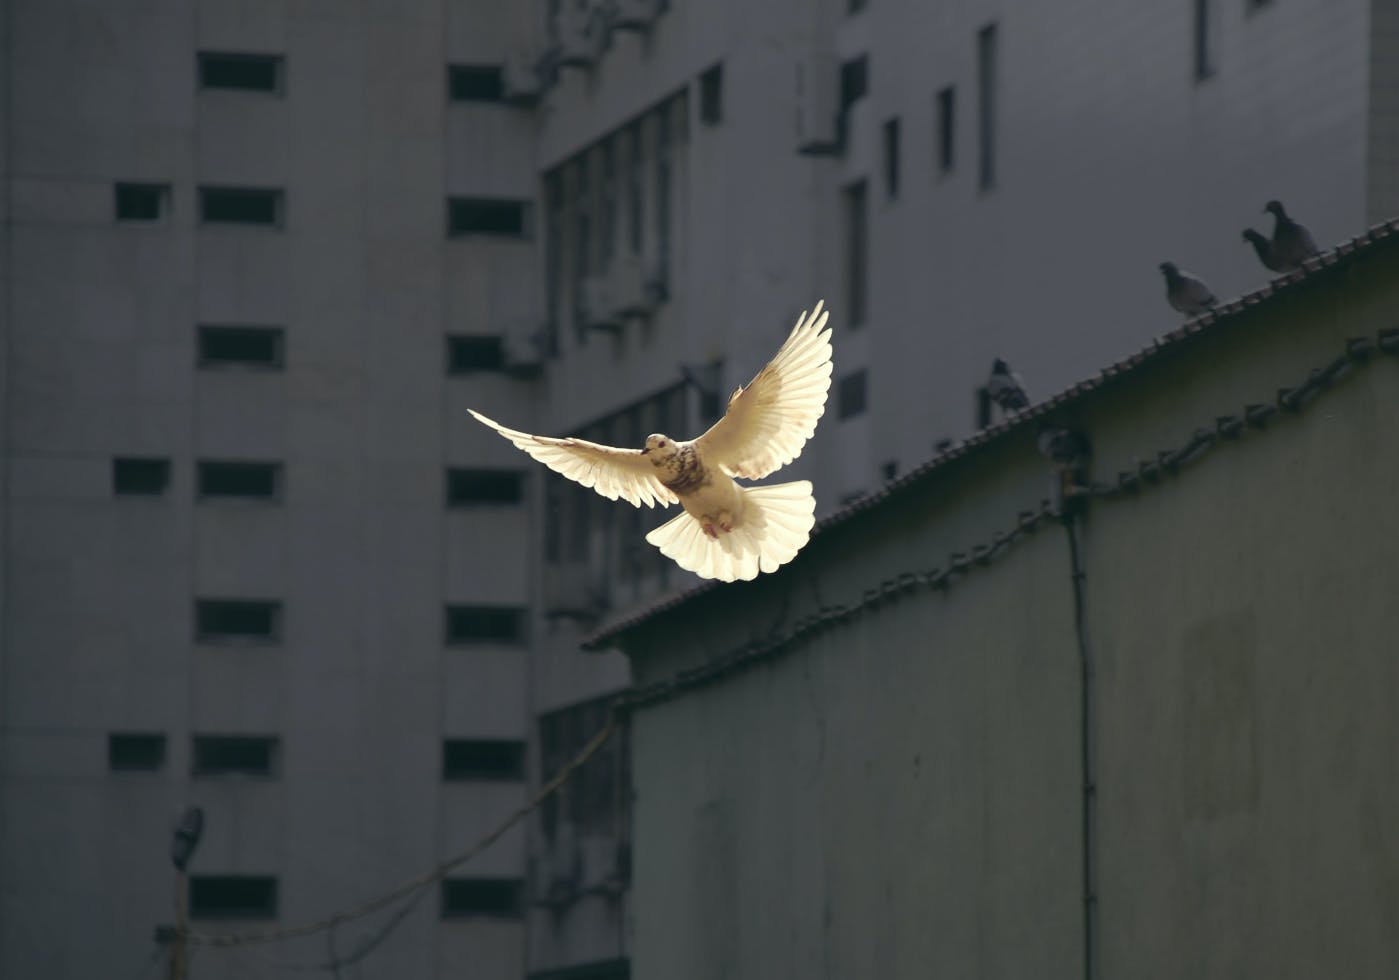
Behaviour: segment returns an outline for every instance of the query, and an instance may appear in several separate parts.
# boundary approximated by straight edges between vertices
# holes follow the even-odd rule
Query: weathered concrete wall
[[[1393,747],[1399,742],[1395,541],[1399,456],[1389,431],[1399,406],[1399,360],[1380,355],[1295,415],[1285,413],[1134,495],[1092,502],[1082,530],[1087,639],[1096,663],[1098,951],[1104,976],[1393,976],[1399,965],[1399,836]],[[1083,976],[1080,683],[1066,530],[1050,523],[948,589],[884,603],[797,641],[757,667],[638,711],[633,724],[637,824],[635,969],[639,977],[897,976]],[[944,564],[948,552],[986,541],[1044,495],[1046,465],[1016,431],[824,533],[783,573],[704,593],[628,634],[639,687],[715,659],[749,641],[778,636],[823,605],[849,604],[890,576]],[[1255,402],[1267,402],[1345,350],[1345,340],[1391,327],[1399,310],[1399,249],[1388,245],[1190,340],[1062,410],[1095,438],[1094,476],[1104,481]]]
[[[1157,492],[1094,508],[1085,542],[1091,637],[1101,667],[1100,805],[1103,974],[1150,977],[1311,976],[1392,977],[1399,971],[1399,785],[1393,779],[1399,735],[1395,540],[1399,539],[1399,451],[1392,434],[1399,403],[1399,362],[1386,357],[1344,382],[1298,418],[1283,417],[1271,429],[1217,452]],[[1399,263],[1390,258],[1357,268],[1332,288],[1315,290],[1134,385],[1161,428],[1180,418],[1172,443],[1179,445],[1190,421],[1266,400],[1340,352],[1346,339],[1394,326],[1399,308]],[[1125,461],[1139,414],[1126,408],[1135,391],[1093,418],[1103,452]]]

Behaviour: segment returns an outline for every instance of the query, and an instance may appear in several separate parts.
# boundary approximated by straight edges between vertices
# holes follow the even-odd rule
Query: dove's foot
[[[734,526],[731,520],[723,520],[721,519],[718,525],[719,529],[726,533],[733,532]]]
[[[715,525],[709,521],[702,521],[702,529],[707,536],[713,539],[717,539],[718,535],[715,529]]]

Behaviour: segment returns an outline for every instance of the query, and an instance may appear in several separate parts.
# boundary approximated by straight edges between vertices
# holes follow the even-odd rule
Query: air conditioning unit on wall
[[[527,107],[535,105],[543,92],[543,84],[539,55],[532,51],[518,50],[507,56],[502,66],[502,78],[503,98],[507,103]]]
[[[661,12],[661,0],[612,0],[611,13],[613,26],[619,29],[644,31],[649,29]]]
[[[646,273],[645,262],[638,256],[622,253],[611,260],[608,276],[610,281],[607,298],[610,304],[610,315],[619,318],[648,315],[654,305]]]
[[[557,40],[557,63],[562,66],[584,68],[591,68],[601,56],[606,41],[604,20],[601,9],[590,7],[580,8],[567,4],[555,19],[555,33]]]
[[[613,282],[610,273],[585,277],[581,283],[581,312],[584,327],[612,331],[620,328],[622,321],[615,311],[616,304],[613,297]]]
[[[502,337],[503,357],[506,370],[510,373],[525,377],[533,376],[542,369],[545,359],[545,328],[530,329],[530,324],[511,324]]]

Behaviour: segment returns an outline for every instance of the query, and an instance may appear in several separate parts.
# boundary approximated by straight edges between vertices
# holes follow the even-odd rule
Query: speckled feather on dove
[[[828,316],[819,301],[809,317],[804,313],[774,357],[749,383],[731,396],[724,417],[693,441],[676,441],[663,434],[649,435],[644,449],[615,448],[579,439],[537,436],[507,428],[470,409],[470,414],[546,466],[610,499],[623,499],[635,506],[680,503],[685,512],[647,534],[646,539],[688,571],[721,581],[748,580],[788,563],[807,542],[814,520],[815,502],[810,481],[743,488],[732,478],[755,479],[765,477],[798,457],[823,414],[832,375],[831,331],[825,326]]]

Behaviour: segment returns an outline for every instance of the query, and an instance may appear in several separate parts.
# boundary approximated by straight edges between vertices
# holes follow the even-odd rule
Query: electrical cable
[[[443,878],[452,870],[480,854],[536,809],[596,753],[617,730],[617,720],[614,712],[606,724],[580,752],[523,805],[468,849],[382,894],[359,905],[333,915],[298,925],[245,933],[187,933],[186,938],[190,946],[229,947],[276,942],[311,935],[366,916],[390,906],[399,900]]]

